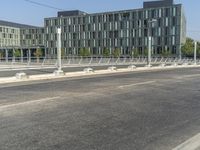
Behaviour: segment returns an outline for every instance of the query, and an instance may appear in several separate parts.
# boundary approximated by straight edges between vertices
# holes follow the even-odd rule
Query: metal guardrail
[[[74,57],[63,57],[62,59],[62,63],[63,67],[76,66],[91,66],[110,65],[129,65],[146,64],[147,62],[147,57],[136,57],[138,58],[130,57],[117,57],[119,58],[111,57],[78,57],[72,56]],[[3,66],[19,67],[21,66],[34,67],[56,67],[57,65],[57,58],[50,58],[42,57],[38,58],[34,57],[29,58],[27,57],[18,57],[12,58],[14,57],[10,57],[6,59],[4,58],[0,58],[0,68]],[[151,64],[175,64],[173,63],[180,64],[190,64],[194,63],[194,60],[190,58],[184,58],[180,60],[179,58],[175,57],[152,57],[151,62]],[[200,63],[200,59],[197,59],[197,63]]]

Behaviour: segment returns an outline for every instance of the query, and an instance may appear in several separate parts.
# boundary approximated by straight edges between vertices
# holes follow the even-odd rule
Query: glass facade
[[[110,12],[89,14],[78,10],[74,11],[68,11],[58,12],[58,17],[48,18],[44,18],[44,27],[35,27],[16,24],[12,27],[12,23],[9,23],[9,26],[4,26],[0,24],[0,43],[1,47],[9,46],[30,47],[41,46],[45,47],[47,56],[52,56],[56,55],[57,47],[57,28],[61,26],[62,34],[62,48],[65,52],[66,55],[79,55],[81,48],[88,48],[92,55],[102,55],[103,49],[109,49],[111,54],[114,49],[120,49],[122,55],[129,55],[133,49],[139,50],[140,55],[143,55],[148,47],[148,37],[152,36],[152,47],[154,55],[159,55],[166,50],[175,55],[179,55],[181,45],[186,41],[186,21],[183,8],[181,4],[173,4],[172,0],[166,3],[166,0],[160,1],[144,3],[145,8]],[[155,23],[151,21],[155,19]]]
[[[18,28],[13,27],[3,26],[0,25],[0,47],[13,46],[20,46],[20,29]]]
[[[36,28],[22,28],[20,31],[20,42],[22,47],[27,47],[40,46],[44,46],[45,41],[43,40],[45,39],[44,36],[45,36],[44,33],[44,28],[34,27]]]
[[[88,48],[93,55],[102,55],[102,49],[106,48],[110,49],[110,52],[118,47],[121,51],[122,55],[129,55],[133,49],[139,49],[140,53],[144,54],[145,49],[147,49],[148,45],[148,36],[152,36],[152,42],[153,54],[158,55],[167,50],[168,51],[175,55],[178,55],[180,46],[185,40],[186,24],[185,17],[183,11],[182,5],[178,4],[165,7],[147,8],[143,9],[131,10],[127,10],[115,12],[111,12],[90,14],[82,14],[75,16],[65,16],[45,19],[45,38],[47,50],[50,55],[54,55],[56,50],[56,39],[57,41],[56,33],[56,29],[61,26],[62,30],[62,46],[66,53],[66,55],[75,55],[79,54],[81,48]],[[149,23],[153,18],[157,21],[154,23]]]

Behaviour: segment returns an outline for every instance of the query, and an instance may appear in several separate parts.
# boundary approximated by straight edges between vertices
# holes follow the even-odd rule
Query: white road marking
[[[183,143],[175,148],[171,149],[174,150],[197,150],[199,148],[200,150],[200,133],[196,135]]]
[[[193,74],[191,75],[184,75],[176,77],[175,78],[180,80],[181,79],[193,78],[200,77],[200,74]]]
[[[148,82],[143,82],[131,84],[126,85],[118,86],[118,88],[125,88],[134,86],[143,85],[154,83],[157,81],[146,81]]]
[[[192,75],[185,75],[182,77],[186,78],[195,77],[200,77],[200,74],[194,74]]]
[[[36,100],[32,100],[18,103],[5,105],[0,106],[0,111],[2,109],[14,107],[19,106],[27,105],[37,103],[49,101],[61,98],[59,97],[46,97],[48,98],[44,98]]]

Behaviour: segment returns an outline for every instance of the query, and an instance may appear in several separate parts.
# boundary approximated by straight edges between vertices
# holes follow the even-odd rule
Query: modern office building
[[[0,21],[0,49],[3,50],[15,47],[21,48],[22,55],[27,55],[27,49],[30,56],[36,48],[39,47],[43,48],[45,56],[55,56],[57,52],[57,28],[61,27],[62,33],[62,48],[65,52],[66,55],[79,55],[82,48],[87,48],[92,55],[102,55],[104,49],[109,49],[111,55],[114,49],[119,49],[122,55],[129,55],[137,50],[140,55],[144,55],[146,50],[148,49],[148,37],[152,37],[152,55],[159,55],[166,51],[174,55],[179,56],[181,45],[185,43],[186,37],[186,21],[182,4],[174,4],[173,0],[161,0],[159,1],[149,1],[143,3],[143,8],[137,9],[89,14],[78,10],[66,11],[58,12],[57,17],[45,18],[44,21],[44,27],[38,27]]]
[[[152,36],[152,53],[156,55],[163,53],[163,51],[168,51],[175,55],[179,55],[180,51],[181,44],[185,43],[186,35],[186,20],[184,14],[183,6],[180,4],[174,4],[173,0],[163,0],[159,1],[144,2],[143,8],[139,9],[127,10],[110,12],[98,13],[90,14],[76,10],[74,11],[70,11],[58,12],[58,16],[51,18],[46,18],[45,21],[46,47],[49,55],[53,55],[56,54],[56,44],[57,38],[56,29],[61,26],[62,30],[62,46],[65,51],[67,55],[78,55],[81,48],[88,48],[92,55],[101,55],[104,48],[110,49],[110,54],[115,49],[120,49],[122,55],[129,55],[132,51],[137,49],[141,55],[145,53],[145,51],[148,47],[148,36]],[[152,20],[156,20],[153,24]]]
[[[45,34],[44,33],[44,28],[27,25],[21,24],[5,21],[0,21],[0,52],[4,54],[5,57],[12,57],[15,50],[20,50],[22,56],[31,56],[36,49],[39,48],[39,47],[44,49],[44,38]]]

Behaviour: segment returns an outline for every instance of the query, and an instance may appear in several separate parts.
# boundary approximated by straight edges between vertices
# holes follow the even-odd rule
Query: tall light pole
[[[182,58],[182,45],[180,43],[180,47],[179,50],[180,48],[179,54],[179,58],[181,62]]]
[[[57,54],[58,66],[58,70],[62,70],[62,66],[61,57],[61,28],[58,28],[57,31],[58,36],[56,37],[58,38],[57,43]]]
[[[62,69],[62,65],[61,54],[61,28],[58,28],[57,31],[57,69],[59,70],[54,71],[54,74],[58,76],[60,75],[64,75],[64,73]]]
[[[151,24],[157,21],[156,19],[151,19],[153,20],[149,20],[148,23],[148,54],[147,67],[151,67],[151,60],[152,46],[152,40],[151,29],[150,31],[151,27]]]
[[[197,51],[197,42],[195,40],[194,45],[194,65],[198,64],[196,63]]]

